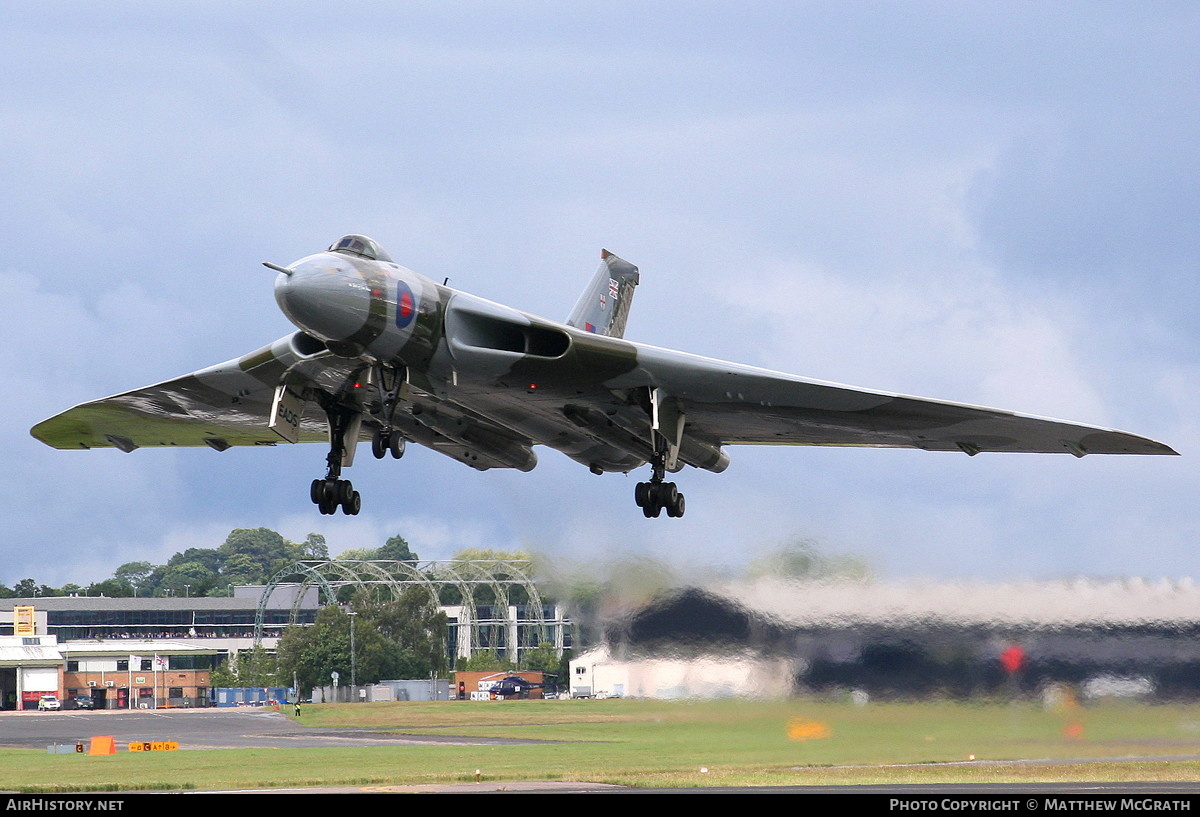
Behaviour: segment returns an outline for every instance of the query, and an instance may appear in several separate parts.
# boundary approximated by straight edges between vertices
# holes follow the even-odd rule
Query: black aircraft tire
[[[325,480],[319,479],[314,479],[311,484],[310,489],[310,499],[315,504],[320,504],[325,492]]]
[[[645,508],[650,506],[651,484],[646,482],[638,482],[635,488],[635,502],[638,507]]]
[[[393,459],[399,459],[403,457],[406,447],[406,440],[402,435],[396,432],[392,432],[388,447]]]
[[[383,459],[387,453],[389,446],[389,435],[385,435],[382,429],[376,429],[372,437],[372,442],[371,447],[373,456],[377,459]]]
[[[341,504],[344,515],[358,515],[362,505],[360,492],[356,491],[352,491],[350,498]]]

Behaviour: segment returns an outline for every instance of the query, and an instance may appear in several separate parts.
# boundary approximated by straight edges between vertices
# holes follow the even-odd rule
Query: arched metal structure
[[[277,572],[266,584],[258,604],[255,623],[255,644],[261,644],[265,613],[272,595],[280,587],[300,585],[293,599],[290,622],[296,624],[301,603],[309,587],[317,587],[322,605],[338,604],[337,593],[343,586],[367,590],[380,600],[394,600],[408,587],[421,586],[437,607],[458,607],[453,657],[468,657],[483,648],[494,649],[500,644],[510,660],[518,660],[521,650],[535,647],[546,640],[554,643],[551,624],[547,622],[542,598],[530,574],[529,560],[508,559],[445,561],[329,560],[296,562]],[[525,596],[525,616],[519,615],[511,600],[516,591]],[[485,596],[491,614],[484,617],[480,615],[480,595]],[[447,597],[453,594],[459,597],[448,602]]]

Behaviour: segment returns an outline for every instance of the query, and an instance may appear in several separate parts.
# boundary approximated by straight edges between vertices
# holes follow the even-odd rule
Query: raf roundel
[[[410,287],[404,281],[397,281],[396,316],[396,326],[401,329],[407,328],[411,323],[416,313],[416,298]]]

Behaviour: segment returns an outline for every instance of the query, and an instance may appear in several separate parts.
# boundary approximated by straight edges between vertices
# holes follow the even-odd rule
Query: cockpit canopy
[[[328,252],[340,252],[372,260],[391,262],[391,258],[381,246],[371,238],[356,234],[351,234],[343,237],[329,247]]]

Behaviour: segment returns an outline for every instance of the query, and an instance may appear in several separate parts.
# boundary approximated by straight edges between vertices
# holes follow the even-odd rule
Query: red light
[[[529,384],[528,389],[531,390],[535,390],[537,389],[537,385],[535,384]]]

